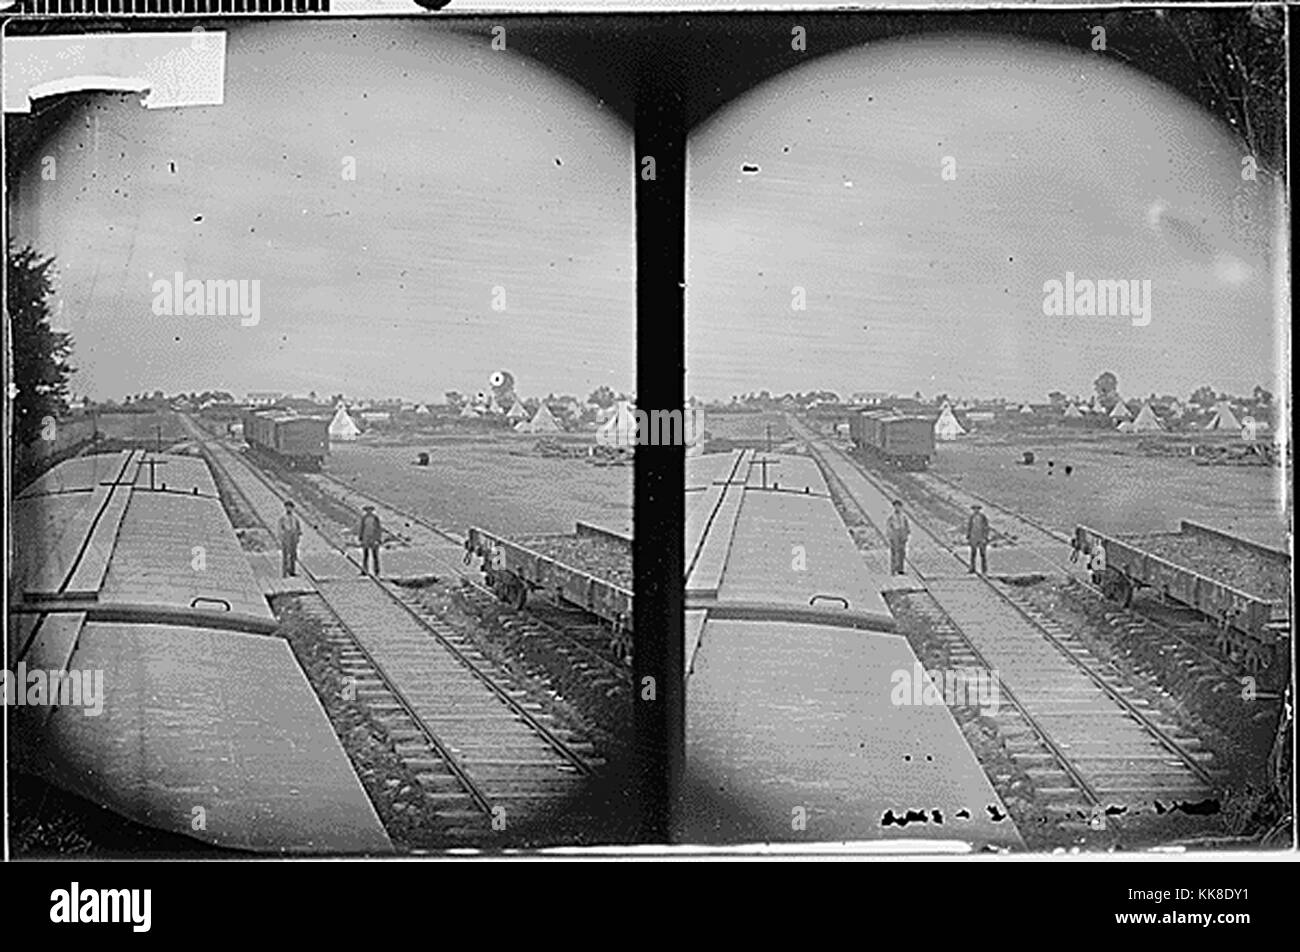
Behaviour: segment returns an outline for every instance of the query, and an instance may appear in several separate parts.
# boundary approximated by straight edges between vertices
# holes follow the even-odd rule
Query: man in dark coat
[[[983,513],[981,504],[973,504],[966,530],[966,538],[970,548],[969,572],[973,574],[976,570],[976,556],[978,552],[981,566],[980,570],[981,574],[987,574],[987,546],[990,535],[989,521]]]
[[[903,504],[901,500],[895,500],[893,504],[893,511],[887,521],[886,534],[890,549],[891,557],[891,575],[905,575],[905,554],[907,540],[910,534],[910,523],[903,509]]]
[[[296,576],[296,558],[297,548],[302,532],[302,526],[295,513],[295,507],[293,501],[285,501],[285,512],[280,519],[278,526],[279,538],[282,556],[282,577]]]
[[[375,513],[373,505],[366,505],[361,520],[358,534],[363,553],[363,565],[362,574],[369,572],[369,568],[372,558],[374,567],[373,574],[378,576],[380,572],[379,559],[379,550],[382,537],[382,528],[379,518]]]

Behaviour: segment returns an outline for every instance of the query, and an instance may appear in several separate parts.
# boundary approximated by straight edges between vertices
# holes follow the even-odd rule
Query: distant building
[[[386,423],[391,421],[391,413],[388,411],[372,410],[366,410],[361,413],[362,420],[367,423]]]
[[[246,403],[252,406],[269,406],[275,404],[284,397],[284,392],[254,391],[249,391],[246,396]]]
[[[853,393],[850,399],[852,403],[862,405],[879,405],[887,400],[889,395],[885,392],[881,391],[861,391]]]

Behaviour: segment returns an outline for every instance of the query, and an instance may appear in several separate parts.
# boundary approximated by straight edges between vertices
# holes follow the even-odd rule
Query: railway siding
[[[1109,670],[1067,629],[1016,590],[976,575],[920,570],[927,592],[967,648],[959,648],[958,657],[975,658],[991,669],[1035,734],[1029,747],[1017,751],[1028,764],[1028,773],[1047,795],[1073,810],[1080,799],[1122,816],[1142,812],[1166,813],[1172,805],[1198,803],[1215,797],[1216,778],[1206,764],[1212,758],[1201,742],[1136,693],[1118,672]],[[888,493],[837,449],[796,423],[811,450],[873,524],[882,526],[888,510]],[[923,520],[915,520],[910,550],[920,541],[923,559],[945,551],[955,561],[952,542],[934,534]],[[1053,561],[1069,550],[1053,534],[1029,526],[1032,542],[1058,546]],[[1008,552],[990,552],[990,568]],[[1059,567],[1072,575],[1079,573],[1067,563]]]
[[[325,623],[357,676],[356,695],[389,725],[398,756],[415,775],[447,835],[447,845],[519,843],[528,830],[551,837],[559,824],[578,824],[588,837],[599,826],[582,799],[593,772],[605,764],[590,743],[553,721],[537,700],[446,624],[415,593],[360,573],[357,564],[341,552],[349,531],[331,523],[305,526],[299,555],[320,605],[306,602],[307,611]],[[424,523],[380,511],[401,552],[418,555],[423,576],[433,564],[453,569],[453,574],[471,577],[459,547]],[[264,523],[272,523],[282,510],[281,493],[220,443],[207,447]],[[388,574],[390,549],[382,557]],[[479,817],[466,816],[467,803]],[[428,546],[413,546],[413,536]]]

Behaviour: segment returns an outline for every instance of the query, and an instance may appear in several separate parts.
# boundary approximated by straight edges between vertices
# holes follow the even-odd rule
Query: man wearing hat
[[[382,538],[382,527],[373,505],[365,505],[358,532],[358,534],[363,553],[363,563],[362,574],[367,574],[372,557],[374,565],[373,574],[377,576],[380,572],[379,559],[379,549]]]
[[[296,576],[296,552],[302,529],[301,524],[295,513],[295,504],[291,501],[286,501],[284,505],[284,513],[279,521],[278,528],[282,557],[282,577]]]
[[[966,531],[966,538],[970,548],[969,573],[974,573],[976,569],[976,554],[978,553],[981,566],[980,570],[981,574],[987,574],[987,547],[990,531],[987,517],[983,514],[981,504],[975,504],[971,506],[972,512],[968,520]]]
[[[901,500],[894,500],[893,505],[893,511],[887,521],[886,530],[886,536],[889,544],[891,556],[891,575],[905,575],[905,552],[906,544],[910,531],[910,524],[903,510],[903,504]]]

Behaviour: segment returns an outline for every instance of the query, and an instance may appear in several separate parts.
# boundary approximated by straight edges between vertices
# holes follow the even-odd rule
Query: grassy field
[[[1286,548],[1288,515],[1291,502],[1283,469],[1258,466],[1199,466],[1190,459],[1140,455],[1135,437],[1106,434],[1100,437],[1073,438],[1061,435],[1044,438],[1024,435],[995,438],[975,435],[939,445],[933,472],[977,494],[1067,532],[1080,522],[1115,534],[1176,530],[1182,518],[1203,523],[1269,544]],[[1023,452],[1034,451],[1037,460],[1033,466],[1020,465]],[[1062,472],[1067,464],[1074,468],[1069,478]],[[1054,461],[1053,475],[1048,475],[1047,461]]]
[[[471,524],[507,535],[571,533],[579,520],[627,533],[632,531],[633,467],[597,467],[582,459],[545,459],[532,452],[537,436],[503,435],[492,437],[414,440],[403,446],[386,439],[383,446],[365,442],[333,444],[325,468],[328,473],[443,527],[464,532]],[[414,465],[418,452],[429,452],[430,466]]]

